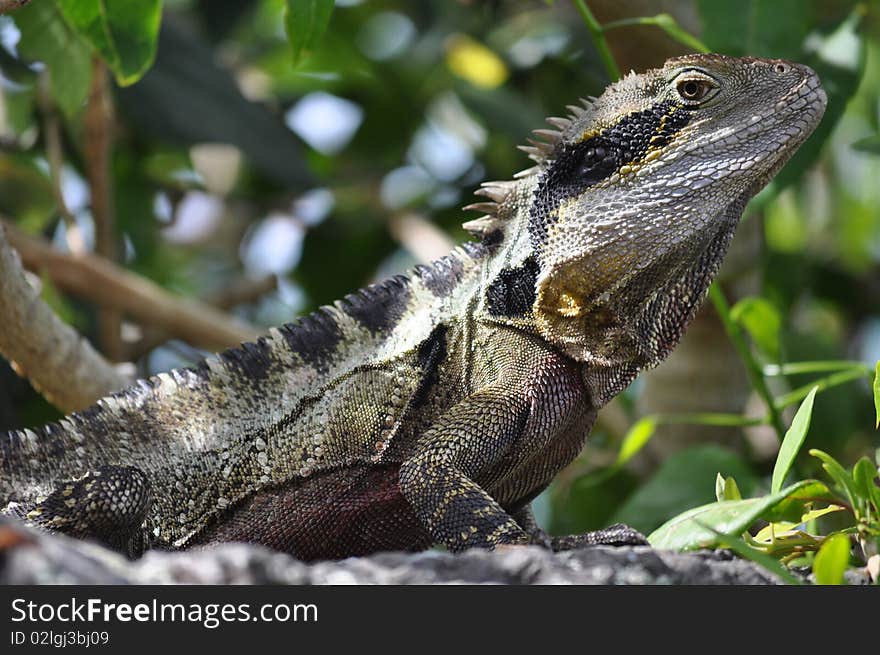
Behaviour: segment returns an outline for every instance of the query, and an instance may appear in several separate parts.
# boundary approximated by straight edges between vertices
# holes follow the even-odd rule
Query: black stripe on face
[[[623,166],[640,163],[649,152],[666,146],[690,120],[690,112],[680,106],[665,100],[645,110],[629,114],[614,125],[586,138],[578,143],[564,145],[539,182],[535,192],[530,214],[529,230],[535,245],[539,247],[544,241],[550,224],[558,218],[555,212],[564,200],[581,194],[588,188],[610,177]]]

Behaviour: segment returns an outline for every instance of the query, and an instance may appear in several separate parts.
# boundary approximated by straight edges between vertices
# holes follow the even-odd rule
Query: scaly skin
[[[746,202],[769,181],[819,123],[826,101],[816,75],[806,67],[780,61],[696,55],[671,60],[662,68],[627,77],[565,119],[549,119],[560,131],[539,131],[549,141],[526,148],[537,164],[510,182],[489,182],[479,191],[491,201],[473,206],[488,214],[465,225],[480,238],[438,262],[364,290],[259,340],[216,356],[196,368],[162,373],[45,428],[0,434],[0,501],[13,502],[8,511],[44,528],[100,541],[133,555],[147,547],[178,548],[229,540],[256,542],[309,559],[355,555],[386,549],[423,549],[437,542],[452,550],[533,542],[564,549],[594,543],[638,543],[641,536],[623,526],[585,535],[549,538],[535,527],[528,504],[578,454],[600,408],[644,368],[658,364],[678,342],[718,268]]]

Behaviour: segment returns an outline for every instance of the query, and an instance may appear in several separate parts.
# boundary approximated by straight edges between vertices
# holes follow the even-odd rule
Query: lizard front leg
[[[504,544],[524,544],[530,542],[530,537],[517,523],[474,479],[483,477],[504,458],[523,431],[529,415],[529,404],[525,399],[510,394],[508,390],[486,389],[461,401],[436,422],[420,440],[413,455],[404,461],[400,470],[400,486],[403,494],[432,538],[455,553],[472,547],[492,548]]]

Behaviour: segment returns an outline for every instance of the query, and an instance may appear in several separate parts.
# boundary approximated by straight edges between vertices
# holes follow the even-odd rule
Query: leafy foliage
[[[155,56],[162,6],[161,0],[115,0],[108,2],[101,0],[58,0],[58,6],[65,19],[99,54],[115,74],[120,85],[127,86],[137,81],[150,66]]]
[[[294,64],[296,64],[319,43],[329,23],[334,4],[333,0],[286,0],[286,7],[285,26],[292,51]]]
[[[85,100],[91,76],[89,49],[76,32],[69,27],[58,8],[53,2],[33,2],[15,14],[15,24],[22,34],[18,51],[25,62],[40,61],[46,66],[51,84],[52,97],[66,115],[72,116],[79,111]]]

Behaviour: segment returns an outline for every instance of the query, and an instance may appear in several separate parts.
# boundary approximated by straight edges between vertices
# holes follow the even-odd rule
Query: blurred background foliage
[[[783,57],[810,64],[820,73],[830,99],[824,123],[792,162],[749,209],[723,280],[723,291],[736,306],[725,318],[738,332],[747,352],[735,350],[710,303],[672,361],[641,379],[604,412],[586,451],[536,503],[540,522],[554,532],[578,532],[621,520],[647,532],[684,509],[713,500],[715,473],[735,477],[744,495],[766,488],[778,440],[760,385],[765,385],[786,425],[806,386],[821,377],[808,443],[850,463],[877,448],[870,384],[880,345],[880,6],[849,0],[594,0],[586,3],[605,31],[588,24],[580,1],[374,0],[130,0],[35,0],[0,19],[0,216],[72,253],[96,251],[181,296],[208,299],[225,295],[230,313],[260,328],[285,322],[366,284],[436,256],[466,238],[461,209],[481,180],[507,178],[529,164],[515,146],[578,98],[600,94],[614,74],[609,58],[623,71],[661,65],[667,57],[705,48],[726,54]],[[45,301],[113,359],[132,362],[140,376],[195,362],[205,351],[123,316],[116,335],[101,334],[101,298],[69,294],[36,266]],[[3,362],[0,368],[0,429],[40,424],[59,415]],[[94,172],[89,173],[94,129],[108,137],[112,245],[100,246]],[[90,109],[108,69],[113,79],[108,109],[95,127]],[[843,360],[843,364],[793,368],[784,362]],[[624,451],[650,439],[652,443],[623,465]],[[812,475],[817,465],[802,458],[797,475]],[[231,299],[229,290],[252,289]]]

